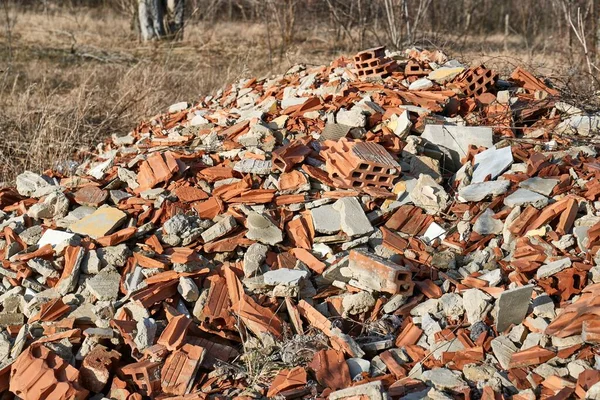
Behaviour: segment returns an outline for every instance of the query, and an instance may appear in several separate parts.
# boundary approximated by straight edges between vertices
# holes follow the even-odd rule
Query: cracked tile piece
[[[120,226],[127,218],[127,214],[117,208],[109,207],[108,206],[99,208],[91,214],[70,225],[69,228],[72,232],[82,235],[90,236],[95,239],[106,235],[110,233]]]

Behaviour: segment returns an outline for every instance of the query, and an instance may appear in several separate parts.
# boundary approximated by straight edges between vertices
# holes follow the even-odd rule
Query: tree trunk
[[[159,40],[167,38],[182,38],[183,34],[184,20],[184,0],[138,0],[138,7],[139,25],[142,41]]]
[[[592,26],[591,29],[591,58],[593,63],[597,62],[598,42],[598,18],[599,18],[598,14],[600,10],[597,9],[600,5],[598,0],[592,0],[591,5],[592,10],[591,11]]]
[[[166,10],[167,8],[167,21],[166,25],[168,28],[168,33],[172,38],[181,39],[183,38],[184,20],[184,0],[168,0]]]
[[[139,0],[138,5],[138,12],[139,22],[138,20],[142,40],[145,41],[152,40],[154,37],[154,29],[150,11],[149,6],[149,0]]]

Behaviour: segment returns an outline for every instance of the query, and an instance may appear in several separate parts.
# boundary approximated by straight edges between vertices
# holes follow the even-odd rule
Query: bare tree
[[[568,20],[571,27],[583,49],[586,62],[589,74],[593,75],[592,66],[594,69],[598,69],[592,62],[590,56],[591,56],[588,48],[583,19],[580,8],[578,6],[577,11],[577,27],[573,22],[572,17],[570,11],[568,14]]]
[[[296,17],[298,0],[267,0],[266,3],[271,13],[275,20],[281,38],[280,57],[293,41],[296,30]]]
[[[8,58],[8,62],[12,61],[13,57],[13,38],[12,31],[15,24],[15,18],[11,15],[9,10],[8,1],[4,0],[6,1],[2,1],[4,18],[5,18],[5,26],[7,42]]]
[[[386,29],[390,43],[396,48],[400,48],[404,44],[413,44],[416,39],[416,33],[419,31],[421,23],[424,19],[433,0],[419,0],[410,4],[409,0],[383,0],[386,23]],[[404,43],[404,37],[407,42]],[[403,26],[405,31],[403,34]]]
[[[383,0],[385,12],[386,22],[386,30],[388,34],[389,39],[391,43],[394,47],[398,47],[402,39],[402,35],[401,31],[399,27],[399,18],[400,20],[399,12],[396,1],[392,0]]]

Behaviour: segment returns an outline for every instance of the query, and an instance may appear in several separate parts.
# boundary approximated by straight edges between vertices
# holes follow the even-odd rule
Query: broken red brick
[[[161,385],[164,392],[176,395],[184,395],[190,393],[194,379],[203,359],[205,352],[203,348],[189,344],[184,344],[179,350],[175,351],[166,359],[161,371]]]
[[[89,392],[79,383],[80,372],[56,354],[42,345],[35,345],[27,348],[14,362],[11,367],[10,391],[23,399],[41,400],[48,399],[66,400],[71,399],[86,399]]]
[[[108,197],[108,192],[97,187],[98,186],[88,185],[78,190],[75,194],[74,201],[83,206],[98,207],[106,201]]]
[[[320,151],[326,161],[327,170],[331,179],[335,182],[344,187],[353,188],[362,188],[363,186],[390,187],[399,170],[399,165],[383,147],[375,143],[363,142],[351,142],[346,139],[342,139],[336,143],[328,143],[329,149]]]
[[[267,395],[268,397],[272,397],[283,391],[301,386],[306,385],[307,381],[307,375],[305,370],[301,367],[296,367],[290,370],[281,370],[272,382]]]
[[[105,347],[101,345],[96,345],[84,358],[80,371],[81,381],[84,387],[85,387],[92,392],[98,393],[102,392],[104,388],[110,379],[112,367],[115,361],[121,359],[121,354],[114,350],[109,350]]]
[[[411,273],[407,268],[388,261],[380,257],[358,250],[352,250],[350,253],[350,261],[349,268],[355,270],[360,274],[361,272],[366,273],[366,277],[371,281],[378,291],[385,292],[392,294],[402,294],[411,295],[414,285],[411,278]]]
[[[161,384],[159,376],[159,373],[161,362],[154,362],[147,360],[145,360],[140,362],[129,364],[121,368],[122,373],[130,377],[143,395],[152,396],[159,392],[161,388]]]
[[[350,386],[351,381],[349,369],[343,355],[343,353],[335,350],[321,350],[315,354],[309,366],[315,373],[318,382],[322,385],[332,390],[338,390]]]

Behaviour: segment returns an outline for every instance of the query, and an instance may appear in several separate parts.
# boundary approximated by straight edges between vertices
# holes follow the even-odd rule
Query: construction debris
[[[123,136],[113,136],[84,157],[72,177],[50,169],[42,174],[27,171],[17,177],[15,187],[0,188],[0,355],[0,383],[6,398],[43,399],[277,399],[535,399],[600,398],[600,165],[591,137],[598,132],[597,116],[579,113],[560,99],[558,90],[519,67],[507,78],[481,65],[465,66],[437,51],[411,49],[404,53],[391,53],[380,47],[318,67],[296,66],[280,77],[241,80],[194,104],[178,103]]]

